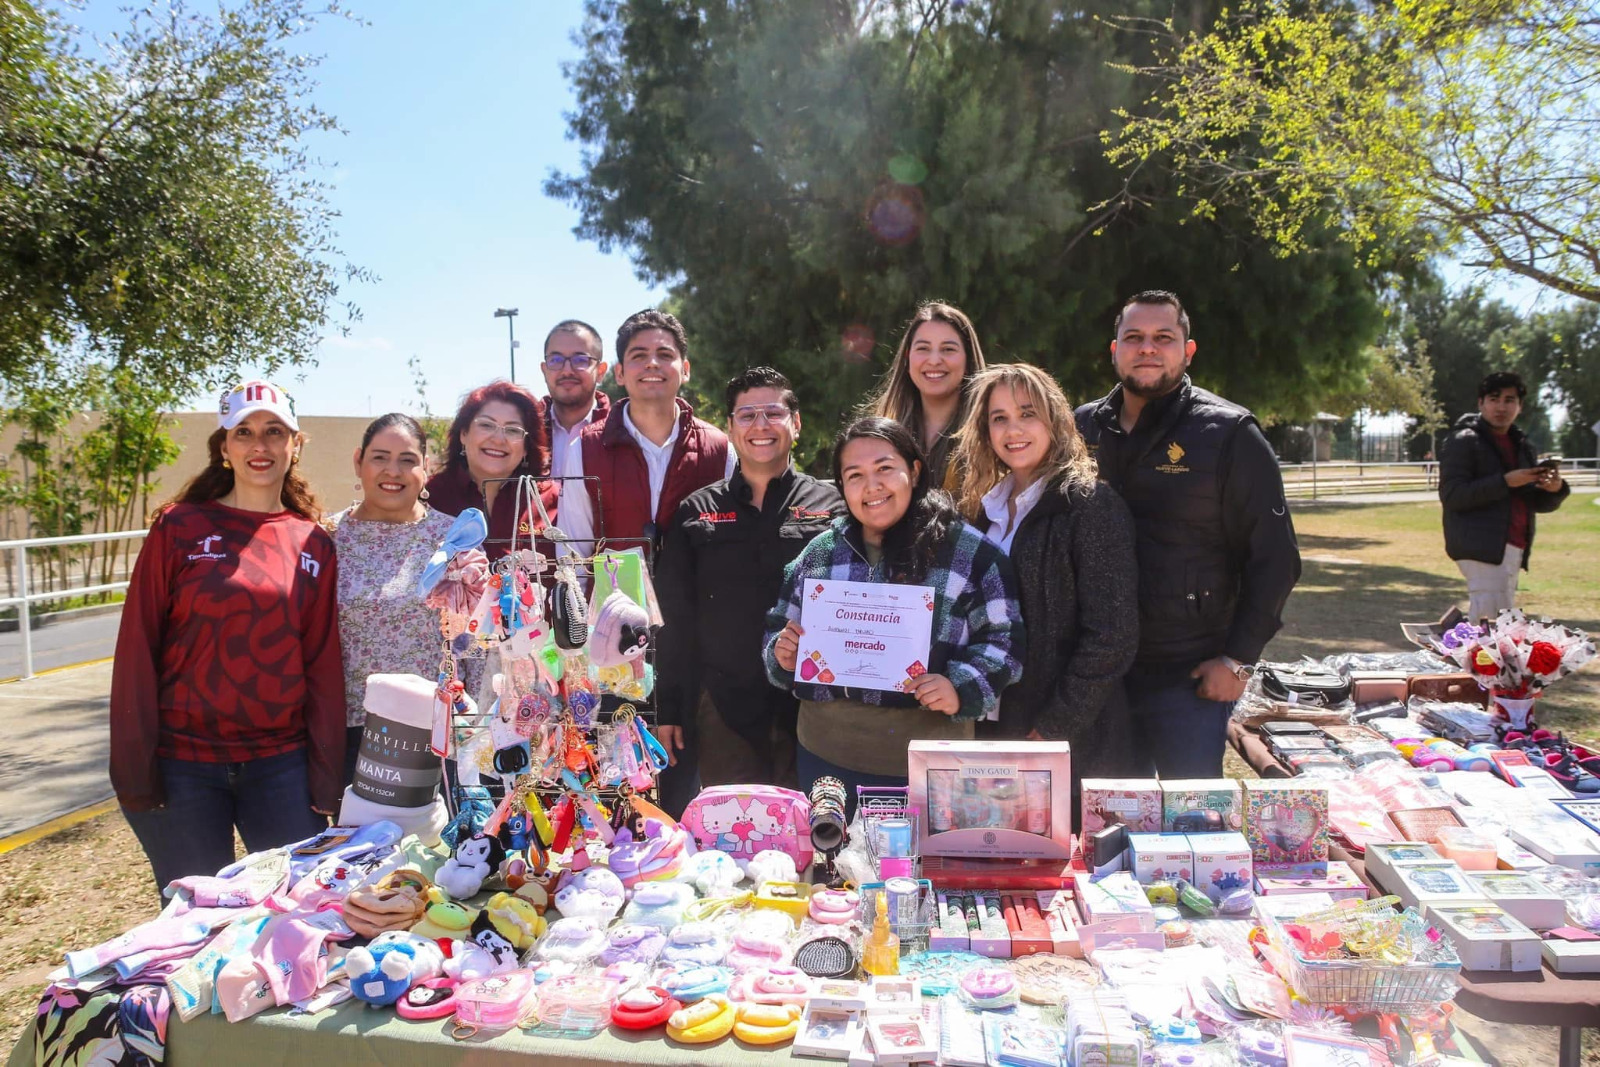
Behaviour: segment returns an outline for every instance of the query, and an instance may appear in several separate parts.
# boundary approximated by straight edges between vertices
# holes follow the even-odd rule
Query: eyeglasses
[[[598,362],[597,358],[584,354],[567,355],[555,354],[550,354],[545,357],[544,364],[558,371],[564,367],[580,372],[588,370]]]
[[[527,431],[521,424],[500,424],[488,418],[481,417],[473,420],[471,424],[472,428],[482,435],[489,437],[496,437],[509,441],[521,440],[526,437]]]
[[[742,427],[751,427],[763,418],[770,424],[787,421],[792,414],[788,407],[776,404],[763,406],[744,406],[734,409],[732,417],[735,424]]]

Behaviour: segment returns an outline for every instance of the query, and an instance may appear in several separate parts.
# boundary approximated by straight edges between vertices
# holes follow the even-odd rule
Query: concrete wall
[[[308,439],[302,452],[301,467],[325,511],[331,512],[346,508],[357,496],[352,456],[370,419],[366,417],[306,417],[299,424]],[[170,432],[181,451],[176,461],[160,470],[150,500],[152,507],[171,497],[207,463],[206,439],[217,427],[215,411],[178,413]],[[24,465],[14,449],[20,432],[14,425],[0,435],[0,465],[22,477]],[[10,514],[0,514],[0,538],[18,538],[32,535],[26,516],[14,511]],[[80,433],[94,425],[98,417],[88,413],[75,419],[72,432]]]

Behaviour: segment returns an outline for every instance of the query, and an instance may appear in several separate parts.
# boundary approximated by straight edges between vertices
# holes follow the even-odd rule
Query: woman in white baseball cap
[[[157,513],[132,574],[117,644],[111,691],[111,780],[125,815],[150,861],[159,888],[180,877],[212,874],[232,862],[234,829],[252,853],[301,840],[325,828],[343,790],[345,695],[336,599],[338,578],[333,539],[318,524],[320,510],[297,466],[303,440],[289,394],[270,382],[250,380],[222,395],[218,428],[208,440],[209,465]]]

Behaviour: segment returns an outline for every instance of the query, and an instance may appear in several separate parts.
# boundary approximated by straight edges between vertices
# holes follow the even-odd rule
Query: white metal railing
[[[1437,460],[1417,462],[1348,461],[1328,461],[1312,463],[1280,464],[1286,495],[1291,498],[1306,499],[1374,493],[1435,490],[1438,485],[1439,466]],[[1600,458],[1561,459],[1561,473],[1568,483],[1577,486],[1600,485]]]
[[[27,552],[34,548],[49,548],[146,537],[148,529],[83,535],[0,541],[0,552],[9,551],[13,554],[16,587],[14,596],[0,598],[0,609],[16,605],[22,652],[22,678],[34,678],[31,617],[32,602],[59,599],[65,594],[80,596],[125,590],[129,584],[128,580],[32,593],[28,591],[28,567]]]

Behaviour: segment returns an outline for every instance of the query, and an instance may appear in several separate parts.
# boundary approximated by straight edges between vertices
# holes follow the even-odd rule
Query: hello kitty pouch
[[[769,785],[725,785],[704,789],[686,808],[680,822],[693,836],[698,850],[718,850],[732,857],[741,869],[758,853],[765,850],[786,852],[802,872],[813,862],[810,835],[810,805],[805,795],[797,791]]]

